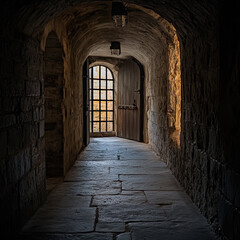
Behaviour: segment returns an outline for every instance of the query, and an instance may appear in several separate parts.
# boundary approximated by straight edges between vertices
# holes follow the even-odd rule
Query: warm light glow
[[[127,24],[128,23],[128,19],[127,15],[114,15],[113,18],[114,22],[116,27],[125,27]]]
[[[90,116],[90,133],[99,133],[110,132],[114,131],[114,81],[112,72],[108,68],[104,66],[94,66],[89,69],[89,84]]]
[[[115,55],[119,56],[120,54],[120,50],[118,49],[111,49],[111,55]]]
[[[121,51],[120,42],[113,41],[115,42],[111,42],[110,51],[111,49],[111,55],[115,55],[119,56],[121,53]]]
[[[168,103],[168,125],[170,133],[170,136],[173,141],[177,143],[178,147],[180,147],[180,143],[181,123],[181,77],[180,56],[180,48],[178,39],[176,33],[173,40],[173,44],[169,46],[169,82]]]
[[[116,27],[124,27],[126,26],[128,21],[127,12],[123,3],[121,2],[113,2],[112,5],[112,17]]]

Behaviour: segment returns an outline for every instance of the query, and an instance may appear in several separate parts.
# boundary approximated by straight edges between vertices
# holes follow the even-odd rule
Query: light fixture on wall
[[[118,57],[121,53],[121,51],[120,42],[114,41],[112,41],[111,44],[110,48],[111,52],[111,55],[118,55]]]
[[[128,15],[125,7],[123,3],[121,2],[112,2],[112,17],[116,27],[125,27],[128,21]]]

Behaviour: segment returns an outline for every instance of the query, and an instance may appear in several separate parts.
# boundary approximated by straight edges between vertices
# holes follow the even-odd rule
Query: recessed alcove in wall
[[[56,33],[52,31],[48,35],[46,42],[44,57],[45,64],[44,85],[45,112],[45,148],[46,170],[46,177],[56,177],[63,176],[63,114],[62,110],[63,96],[63,75],[64,71],[63,60],[63,50]]]

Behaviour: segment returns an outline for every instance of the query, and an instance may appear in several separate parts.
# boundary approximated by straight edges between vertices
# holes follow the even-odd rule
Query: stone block
[[[42,160],[41,155],[40,154],[36,154],[32,156],[32,166],[35,167],[40,164],[40,163]]]
[[[36,122],[40,120],[40,108],[35,106],[32,111],[33,118],[33,122],[34,121]]]
[[[45,118],[45,109],[44,105],[43,105],[39,107],[39,116],[40,120],[44,120]]]
[[[11,80],[8,84],[5,92],[7,96],[24,96],[25,94],[25,79],[18,78],[16,79],[11,79]]]
[[[20,105],[21,97],[17,96],[3,96],[0,101],[1,103],[1,110],[7,114],[12,114],[20,112]]]
[[[32,142],[31,136],[32,134],[32,125],[29,123],[25,123],[23,126],[22,138],[23,140],[23,147],[29,146]]]
[[[116,194],[120,194],[121,190],[121,183],[118,181],[81,181],[76,183],[70,182],[66,182],[64,183],[60,186],[55,189],[56,192],[60,192],[64,191],[66,195],[72,194],[85,195],[107,194],[110,195]]]
[[[115,232],[113,233],[120,232],[124,232],[125,230],[125,223],[123,222],[98,222],[96,226],[96,231],[99,232],[104,232],[108,233]]]
[[[45,121],[43,120],[39,122],[39,138],[42,138],[44,136],[45,132]]]
[[[13,114],[7,114],[9,115],[0,116],[0,129],[3,128],[5,128],[13,125],[16,124],[16,116]]]
[[[28,112],[21,112],[19,116],[19,120],[21,123],[25,123],[33,121],[32,120],[32,112],[30,111]]]
[[[22,128],[20,127],[13,127],[8,129],[8,154],[13,154],[18,151],[22,147],[23,143],[22,134]]]
[[[30,66],[32,65],[28,65],[27,71],[27,75],[30,80],[31,78],[31,81],[35,81],[35,82],[40,80],[39,77],[39,71],[41,71],[41,68],[40,70],[39,66],[34,65]]]
[[[140,190],[154,191],[159,190],[172,190],[172,191],[176,190],[181,190],[180,186],[174,177],[167,172],[163,172],[163,173],[151,175],[120,175],[120,179],[122,182],[122,189],[125,190],[135,190],[133,191]]]
[[[9,182],[15,183],[24,175],[31,169],[31,158],[30,149],[28,148],[26,148],[14,156],[11,156],[8,161],[7,166],[8,164],[8,174]]]
[[[39,125],[37,122],[36,124],[32,124],[30,127],[31,130],[30,135],[31,142],[34,142],[38,139],[39,135]]]
[[[35,171],[36,185],[37,189],[45,189],[46,174],[45,163],[46,162],[42,162],[37,166],[35,166]]]
[[[143,195],[139,195],[139,196],[132,194],[134,195],[130,195],[130,192],[129,195],[110,195],[94,196],[92,202],[92,206],[108,206],[112,205],[119,206],[128,204],[131,205],[138,204],[140,205],[146,203],[146,197]]]
[[[123,233],[118,235],[117,236],[116,240],[131,240],[131,236],[130,232],[125,232],[127,233]]]
[[[35,82],[36,81],[26,81],[26,95],[29,96],[40,96],[41,88],[41,86],[39,81]]]
[[[183,222],[179,223],[173,222],[169,222],[165,221],[167,222],[149,223],[130,223],[129,225],[130,231],[131,229],[132,240],[145,239],[149,239],[154,240],[163,239],[174,240],[179,239],[190,240],[194,239],[199,240],[206,239],[210,240],[214,240],[215,238],[214,234],[209,230],[211,229],[207,229],[201,226],[201,224],[194,222]],[[184,231],[182,230],[184,227]]]
[[[20,235],[18,240],[71,240],[110,240],[114,239],[113,236],[113,234],[109,233],[94,233],[96,232],[88,233],[63,233],[38,233],[37,234],[33,232],[34,233],[23,233]]]
[[[91,232],[94,230],[94,226],[96,210],[95,208],[52,208],[44,207],[39,209],[37,213],[25,226],[23,232],[27,231],[30,232],[38,232],[57,233],[55,232],[62,233],[78,233]]]
[[[33,99],[30,97],[22,97],[20,103],[20,107],[23,112],[24,112],[32,110]]]
[[[140,205],[131,205],[125,204],[127,205],[119,205],[113,206],[115,205],[103,206],[99,207],[99,222],[149,222],[149,221],[153,222],[164,221],[166,220],[166,216],[165,211],[162,207],[155,205],[142,204]]]
[[[6,156],[7,152],[7,145],[8,147],[7,140],[7,130],[3,129],[1,129],[0,132],[0,160],[1,158],[0,163],[1,161],[1,160],[5,159],[4,157]]]

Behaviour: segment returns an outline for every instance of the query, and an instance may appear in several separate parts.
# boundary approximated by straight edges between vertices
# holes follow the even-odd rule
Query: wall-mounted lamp
[[[120,42],[114,41],[112,41],[111,44],[110,48],[111,52],[111,55],[118,55],[118,57],[121,53],[121,51]]]
[[[116,27],[122,27],[126,26],[126,25],[128,21],[128,17],[126,9],[123,3],[121,2],[113,2],[112,5],[112,17]]]

